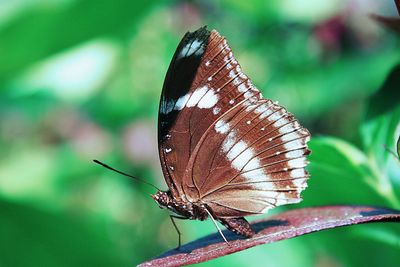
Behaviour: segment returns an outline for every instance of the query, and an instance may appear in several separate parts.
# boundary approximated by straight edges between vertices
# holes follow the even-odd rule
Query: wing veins
[[[224,116],[235,110],[236,106],[237,107],[246,101],[246,99],[244,99],[244,100],[238,103],[238,104],[231,108],[229,110],[219,117],[220,119],[223,115]],[[209,176],[211,170],[207,171],[209,172],[207,176],[203,179],[201,186],[199,188],[200,190]],[[213,157],[212,163],[211,166],[213,166],[213,163],[216,155],[218,151],[218,150],[214,152]],[[242,109],[239,109],[235,115],[235,116],[241,112],[245,108],[240,108]],[[215,120],[211,126],[209,127],[211,127],[219,120]],[[233,116],[230,121],[234,119],[234,116]],[[244,114],[243,118],[245,116]],[[209,130],[205,131],[208,132],[208,131]],[[222,144],[222,143],[223,142],[219,143]],[[225,138],[224,141],[226,138],[225,136]]]
[[[247,114],[244,112],[241,111],[245,110],[245,107],[242,107],[236,114],[244,113],[242,114],[244,114],[235,125],[235,126],[230,129],[228,133],[231,133],[235,128],[242,120]],[[202,188],[209,177],[211,173],[211,167],[208,172],[208,174],[203,180],[200,189]],[[236,105],[229,110],[233,110],[240,105],[246,101],[248,100],[246,99],[243,100]],[[211,161],[211,166],[213,166],[214,165],[214,161],[216,156],[219,151],[217,149],[214,153],[212,163]],[[221,147],[221,144],[225,141],[229,134],[226,134],[223,140],[219,143],[218,147]],[[240,141],[238,140],[236,141],[235,141],[234,145],[238,142]],[[226,114],[225,112],[224,116]],[[231,118],[234,119],[234,117]]]
[[[280,145],[290,142],[300,139],[303,139],[304,137],[305,136],[301,136],[301,137],[290,140],[281,144],[278,144],[261,151],[261,152],[257,154],[246,162],[246,164],[242,167],[241,171],[237,174],[230,180],[228,182],[221,186],[208,192],[201,197],[204,197],[213,193],[223,188],[235,179],[240,175],[241,175],[248,172],[265,168],[262,166],[250,170],[246,170],[244,173],[243,170],[251,160],[255,158],[260,154],[265,152]],[[247,148],[243,150],[240,154],[246,150],[247,149],[252,147],[253,146],[248,146]],[[301,168],[293,168],[290,170],[295,169],[303,169]],[[302,146],[301,149],[306,147],[306,144],[303,148]],[[273,132],[274,131],[270,131],[269,133]],[[301,148],[296,148],[296,150],[299,149]],[[209,176],[210,175],[207,175],[207,179]],[[277,173],[275,172],[270,172],[273,173]],[[254,141],[253,144],[255,143]]]
[[[209,116],[213,113],[209,113],[204,117],[202,118],[200,122],[201,122],[209,118]],[[194,135],[200,127],[200,123],[198,123],[197,126],[194,131],[193,134]],[[214,120],[215,121],[219,120],[219,118],[220,118],[226,113],[224,113],[219,116],[219,117]],[[218,91],[218,89],[222,89],[228,84],[230,83],[228,83],[223,86],[224,87],[217,88]],[[232,91],[235,89],[233,89],[226,93],[227,94],[228,94]],[[235,78],[239,76],[239,75],[238,73],[235,77]],[[239,85],[242,84],[241,82]],[[233,77],[232,80],[234,79]],[[234,105],[233,108],[235,107]],[[235,99],[237,99],[236,97]],[[221,99],[222,101],[222,98]]]
[[[241,137],[237,139],[239,140],[233,144],[225,154],[228,154],[237,142],[241,139],[249,132],[260,123],[264,120],[262,120],[256,125],[252,126],[252,128],[247,132],[240,136]],[[267,103],[269,101],[267,100],[264,102],[260,103],[255,107],[248,113],[245,114],[237,124],[233,127],[232,128],[233,131],[239,123],[243,121],[242,120],[246,115],[250,113],[263,104]],[[259,114],[254,117],[254,118],[262,116],[266,111],[264,112]],[[220,144],[219,146],[220,148],[222,144],[226,139],[228,135],[226,135],[226,136]],[[218,163],[217,161],[217,166],[219,166],[220,160]],[[213,164],[210,166],[214,166],[214,161]],[[238,155],[237,155],[238,157],[241,153]]]

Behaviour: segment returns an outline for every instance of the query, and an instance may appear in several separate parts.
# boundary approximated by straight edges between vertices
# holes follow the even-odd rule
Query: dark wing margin
[[[177,119],[180,110],[175,110],[175,106],[178,99],[188,93],[195,78],[203,55],[207,46],[210,33],[205,26],[193,32],[187,32],[179,44],[172,59],[165,78],[159,104],[158,131],[158,143],[160,160],[165,180],[174,197],[178,198],[183,196],[180,185],[177,181],[177,172],[174,173],[174,167],[167,164],[166,159],[166,153],[169,153],[170,148],[165,143],[170,137],[170,131]],[[171,156],[175,158],[176,156],[174,151]]]
[[[206,49],[209,37],[211,32],[206,29],[206,25],[196,31],[192,32],[187,32],[179,44],[168,69],[164,83],[160,100],[159,110],[158,131],[158,138],[159,142],[164,141],[168,134],[169,130],[174,123],[179,111],[174,109],[177,100],[188,93],[195,77],[203,55]]]

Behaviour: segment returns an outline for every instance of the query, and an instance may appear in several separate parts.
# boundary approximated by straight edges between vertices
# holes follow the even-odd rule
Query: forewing
[[[310,152],[306,144],[310,137],[309,132],[298,123],[296,119],[281,106],[266,99],[261,99],[255,102],[247,101],[240,103],[219,119],[203,136],[190,161],[191,167],[184,178],[189,198],[194,201],[199,200],[208,205],[218,217],[239,217],[247,215],[263,213],[273,207],[280,205],[299,202],[301,200],[300,193],[307,185],[308,174],[305,168],[307,164],[306,157]]]
[[[178,47],[170,66],[165,80],[160,102],[159,125],[159,152],[164,175],[171,190],[175,197],[185,198],[185,193],[182,187],[182,179],[185,172],[189,167],[188,163],[193,151],[206,131],[221,115],[226,113],[244,99],[258,100],[260,96],[259,92],[242,72],[239,65],[233,56],[232,52],[225,39],[214,30],[210,32],[204,27],[195,32],[186,34]],[[186,185],[193,188],[193,184]]]
[[[178,46],[168,69],[164,83],[160,99],[159,112],[158,129],[159,154],[164,177],[174,197],[182,197],[183,194],[181,188],[180,178],[185,169],[189,154],[187,142],[184,136],[188,133],[188,129],[184,125],[182,111],[177,107],[179,98],[191,92],[191,87],[208,43],[209,36],[209,32],[205,27],[193,32],[186,33]]]

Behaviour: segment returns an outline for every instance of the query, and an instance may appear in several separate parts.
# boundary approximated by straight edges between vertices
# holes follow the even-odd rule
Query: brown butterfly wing
[[[305,128],[301,127],[295,118],[282,107],[266,99],[261,99],[258,91],[241,71],[240,67],[229,49],[229,61],[235,64],[234,72],[225,57],[220,56],[222,50],[228,47],[225,40],[213,31],[207,50],[212,51],[218,47],[216,56],[210,57],[206,50],[196,80],[204,81],[206,76],[209,82],[216,81],[205,85],[218,93],[218,100],[214,107],[221,107],[221,115],[218,119],[208,120],[211,116],[210,110],[196,114],[196,108],[188,122],[190,126],[190,135],[196,142],[191,143],[191,155],[183,181],[182,187],[187,199],[192,202],[200,201],[207,204],[218,217],[239,217],[252,214],[262,213],[274,206],[301,201],[300,193],[306,186],[308,174],[304,168],[307,164],[305,157],[309,152],[306,144],[310,137],[309,133]],[[213,46],[213,34],[220,40],[218,46]],[[209,66],[215,66],[208,72],[204,70]],[[193,151],[193,144],[197,145]]]
[[[185,177],[189,185],[194,183],[195,189],[187,190],[190,201],[201,201],[207,204],[218,217],[238,217],[253,214],[263,213],[270,208],[280,205],[301,201],[300,192],[307,186],[308,172],[304,169],[307,164],[306,157],[309,151],[306,144],[310,137],[308,131],[299,125],[296,119],[282,107],[264,99],[253,103],[247,101],[237,105],[234,109],[223,116],[212,126],[202,138],[190,161],[191,167]]]
[[[188,162],[195,148],[206,131],[218,118],[244,99],[258,100],[260,93],[251,83],[249,79],[242,73],[239,65],[233,56],[232,52],[225,39],[216,32],[202,28],[192,33],[187,33],[180,43],[169,68],[161,95],[159,121],[159,150],[161,163],[166,181],[174,196],[185,200],[186,193],[184,189],[193,188],[193,183],[183,186],[182,182],[185,172],[189,167]]]

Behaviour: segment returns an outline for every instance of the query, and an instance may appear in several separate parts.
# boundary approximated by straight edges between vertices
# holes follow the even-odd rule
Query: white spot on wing
[[[270,116],[268,118],[269,121],[274,121],[278,120],[281,116],[281,113],[277,112],[274,113]]]
[[[300,139],[296,139],[296,140],[291,141],[284,144],[285,151],[286,150],[293,150],[301,148],[305,146],[304,142]]]
[[[189,93],[183,96],[178,99],[175,105],[175,110],[181,110],[185,107],[192,107],[196,106],[200,108],[209,108],[213,107],[217,103],[219,98],[217,94],[215,94],[214,90],[210,89],[206,86],[202,86],[204,87],[197,88],[193,93]],[[161,113],[166,114],[172,110],[170,102],[162,104],[160,110]],[[173,102],[172,105],[173,108]]]
[[[246,85],[242,83],[242,85],[241,83],[238,87],[238,91],[241,92],[246,92],[247,90],[247,89]]]
[[[264,110],[266,111],[260,115],[260,119],[262,119],[268,117],[273,111],[272,110],[268,108],[269,109]]]
[[[298,121],[293,121],[295,122],[286,125],[280,128],[279,131],[281,133],[285,133],[292,132],[300,127],[300,125],[296,122]]]
[[[187,94],[183,96],[178,99],[175,105],[175,110],[182,110],[184,106],[185,107],[188,100],[190,96],[190,94]]]
[[[295,169],[290,172],[290,176],[293,178],[298,178],[305,177],[306,175],[305,170],[303,169]]]
[[[172,101],[167,101],[169,100],[162,102],[160,106],[160,113],[164,114],[168,114],[169,113],[173,110],[174,106],[174,102]]]
[[[255,155],[253,149],[249,148],[245,141],[241,140],[237,142],[235,135],[229,136],[225,141],[223,145],[223,151],[228,152],[226,156],[231,161],[232,167],[237,170],[242,171],[242,176],[252,182],[259,181],[267,181],[271,179],[265,174],[260,161]],[[257,188],[256,184],[253,186]],[[270,185],[273,187],[273,184]]]
[[[210,108],[214,106],[218,101],[218,95],[214,93],[214,90],[210,89],[209,89],[205,95],[202,98],[197,105],[200,108]]]
[[[230,150],[227,155],[228,159],[231,161],[235,159],[241,152],[247,148],[247,144],[243,141],[238,141]],[[244,167],[245,162],[241,167],[238,161],[236,161],[236,166],[234,162],[232,162],[232,163],[236,169],[240,170],[243,166]]]
[[[267,103],[265,103],[261,105],[256,108],[255,111],[256,114],[260,114],[264,112],[268,109],[268,107]]]
[[[218,120],[214,127],[214,128],[216,131],[217,132],[223,134],[227,133],[229,131],[230,127],[229,123],[228,123],[223,120]]]
[[[254,110],[255,106],[254,105],[250,105],[246,107],[246,112],[250,112]]]
[[[247,91],[244,93],[244,97],[247,99],[252,97],[253,96],[255,95],[251,92],[249,91]]]
[[[283,125],[288,123],[289,121],[285,118],[283,117],[279,119],[273,124],[274,126],[274,127],[278,128]]]
[[[213,110],[213,114],[216,115],[221,111],[221,108],[219,107],[214,107]]]
[[[189,107],[193,107],[197,105],[197,104],[200,100],[206,93],[208,89],[207,85],[202,87],[198,88],[193,92],[188,101],[186,106]]]
[[[306,187],[305,181],[306,183],[306,179],[296,179],[292,180],[292,181],[296,188],[297,187]]]
[[[227,155],[230,160],[233,160],[231,156],[237,154],[233,161],[232,161],[232,165],[235,169],[240,170],[246,166],[246,164],[250,162],[254,156],[252,149],[247,149],[247,144],[242,141],[238,141],[240,142],[236,143],[242,145],[237,147],[235,145],[232,149]],[[233,155],[228,155],[231,153]],[[255,167],[259,166],[256,164],[258,166],[253,166]],[[247,170],[251,170],[253,169],[249,169]]]
[[[296,139],[301,137],[297,132],[294,132],[286,134],[282,136],[281,135],[281,139],[284,143],[285,142]]]
[[[303,155],[303,151],[301,150],[292,150],[294,151],[290,151],[285,154],[285,157],[288,158],[295,158],[302,157]]]
[[[248,171],[256,169],[261,168],[261,166],[259,159],[257,157],[253,157],[255,156],[253,150],[250,149],[250,151],[252,155],[252,159],[248,162],[243,170],[246,171]],[[263,169],[259,169],[261,170]]]
[[[306,166],[306,161],[304,157],[300,158],[298,158],[290,160],[287,162],[289,167],[292,168],[301,168]]]
[[[201,55],[204,51],[204,46],[203,46],[201,41],[197,39],[190,43],[187,43],[183,49],[180,52],[177,58],[179,59],[184,57],[188,57],[194,54],[195,55]]]
[[[233,84],[235,85],[239,85],[241,82],[239,78],[237,77],[233,80]]]
[[[269,191],[262,191],[264,192],[259,192],[260,195],[266,198],[274,199],[278,198],[280,193],[279,192]]]
[[[225,139],[222,146],[222,150],[225,152],[229,151],[229,150],[234,144],[236,140],[236,133],[235,131],[231,131]]]

